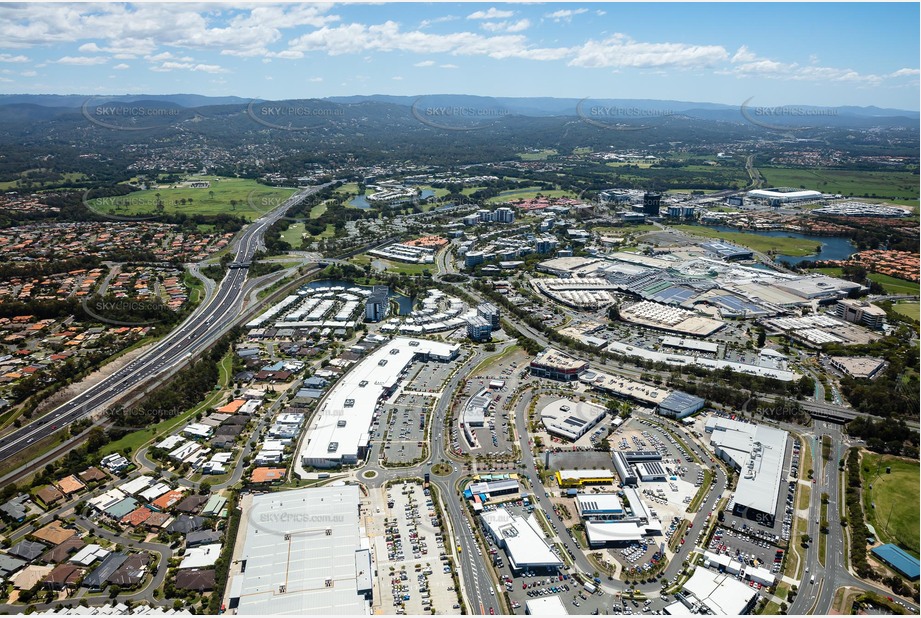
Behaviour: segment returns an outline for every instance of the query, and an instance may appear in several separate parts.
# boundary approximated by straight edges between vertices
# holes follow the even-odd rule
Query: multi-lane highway
[[[247,268],[231,268],[208,300],[199,307],[181,324],[146,353],[42,417],[0,439],[0,462],[28,448],[36,441],[78,420],[103,410],[157,378],[177,369],[223,334],[238,316],[245,296],[244,284],[247,274]],[[235,241],[234,263],[249,263],[261,246],[264,232],[292,206],[326,186],[321,185],[300,191],[272,211],[249,224]]]

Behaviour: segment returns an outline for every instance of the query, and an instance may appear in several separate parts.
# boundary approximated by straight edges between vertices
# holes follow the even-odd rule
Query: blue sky
[[[778,4],[724,3],[381,3],[376,4],[192,3],[0,4],[0,92],[73,94],[192,93],[267,99],[302,98],[360,94],[409,95],[451,93],[499,96],[534,96],[661,99],[738,104],[753,96],[752,104],[869,105],[919,110],[919,5],[915,3],[790,3]]]

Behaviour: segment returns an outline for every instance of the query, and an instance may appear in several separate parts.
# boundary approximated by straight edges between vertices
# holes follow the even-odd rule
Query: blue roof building
[[[871,552],[882,561],[907,578],[914,581],[919,579],[919,570],[921,570],[921,566],[919,566],[919,559],[912,556],[894,544],[886,544],[872,549]]]

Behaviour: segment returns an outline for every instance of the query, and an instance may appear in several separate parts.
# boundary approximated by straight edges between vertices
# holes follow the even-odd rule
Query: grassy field
[[[887,455],[865,453],[862,459],[861,472],[864,489],[864,510],[868,522],[874,526],[881,541],[896,543],[916,556],[919,555],[919,521],[921,517],[919,506],[919,467],[918,462]],[[887,466],[891,467],[891,474],[886,474],[885,470]],[[870,505],[875,503],[875,509]]]
[[[758,167],[770,187],[802,187],[827,193],[839,193],[846,196],[863,197],[875,197],[904,200],[917,200],[919,196],[918,176],[909,172],[849,170],[809,169]]]
[[[66,187],[75,183],[86,179],[84,174],[76,172],[69,172],[61,174],[61,180],[47,181],[40,185],[37,181],[33,181],[32,189],[47,189],[57,187]],[[0,191],[12,190],[18,187],[17,180],[0,182]],[[28,178],[29,172],[38,170],[29,170],[24,172],[20,173],[20,178],[24,180]]]
[[[741,232],[725,232],[712,229],[704,226],[686,225],[674,225],[670,228],[703,237],[720,239],[761,252],[773,251],[779,254],[793,256],[807,256],[815,253],[816,242],[802,239],[785,237],[771,237]]]
[[[466,187],[461,190],[461,194],[468,196],[475,192],[482,190],[487,187],[479,186],[474,186],[472,187]]]
[[[921,321],[921,304],[917,303],[899,303],[894,305],[893,306],[893,310],[915,321]]]
[[[558,151],[554,149],[545,149],[538,152],[530,152],[517,154],[522,161],[535,161],[546,160],[550,156],[558,155]]]
[[[304,223],[294,223],[289,226],[289,228],[280,234],[281,239],[286,242],[293,248],[297,248],[301,247],[302,235],[306,232]]]
[[[323,203],[319,203],[312,207],[309,216],[310,219],[314,219],[318,218],[324,214],[327,210],[327,206],[325,202]]]
[[[162,202],[163,212],[196,215],[232,214],[245,217],[251,220],[272,209],[294,193],[296,189],[269,187],[248,179],[213,177],[194,177],[195,181],[211,181],[210,188],[192,188],[174,185],[132,193],[126,196],[94,199],[89,201],[89,206],[99,212],[120,216],[133,216],[157,213],[157,201]]]
[[[367,255],[364,254],[354,257],[349,260],[352,264],[362,267],[372,261],[384,263],[386,271],[399,274],[404,273],[410,275],[421,275],[425,271],[432,273],[436,272],[437,268],[435,264],[412,264],[378,258],[373,258]]]
[[[876,273],[869,273],[868,278],[881,284],[886,291],[891,294],[914,295],[919,295],[919,290],[921,287],[918,283],[895,278],[887,275]]]
[[[544,190],[536,186],[532,186],[519,189],[510,190],[501,192],[498,196],[488,199],[487,203],[496,203],[522,199],[531,199],[537,197],[538,194],[548,198],[565,197],[577,197],[572,192],[564,190]]]
[[[335,189],[335,193],[344,194],[349,193],[355,195],[358,191],[358,184],[353,182],[351,183],[345,183],[341,186]]]
[[[887,293],[891,294],[908,295],[918,295],[921,290],[921,284],[896,278],[886,275],[878,273],[868,273],[868,278],[881,284]],[[843,273],[842,268],[834,267],[812,269],[816,272],[820,272],[827,275],[835,277],[841,277]]]

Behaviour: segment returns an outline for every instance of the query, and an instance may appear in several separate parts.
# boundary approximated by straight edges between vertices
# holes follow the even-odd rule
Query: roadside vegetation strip
[[[509,345],[505,350],[497,354],[490,354],[469,371],[468,374],[471,380],[476,378],[478,374],[513,353],[521,347],[517,344]]]
[[[163,436],[199,412],[203,412],[220,401],[230,380],[233,360],[233,353],[229,352],[222,359],[218,366],[220,378],[220,389],[212,391],[201,403],[177,416],[165,419],[155,425],[128,434],[103,446],[100,451],[101,457],[116,452],[122,452],[127,448],[131,449],[130,453],[135,453],[149,443],[158,438]]]
[[[687,530],[690,523],[687,519],[683,519],[678,526],[668,544],[670,550],[674,553],[680,545],[680,542],[684,535],[684,532]]]
[[[824,467],[825,463],[830,462],[832,444],[831,437],[827,434],[822,436],[822,456],[823,462],[822,466]]]
[[[826,555],[827,539],[828,533],[820,529],[818,536],[818,558],[821,565],[825,567],[826,561]],[[827,521],[828,504],[822,503],[820,511],[820,522],[825,526],[830,525]]]
[[[708,467],[704,467],[704,477],[703,482],[689,505],[686,512],[693,513],[697,513],[705,497],[709,491],[713,476],[713,471]]]

